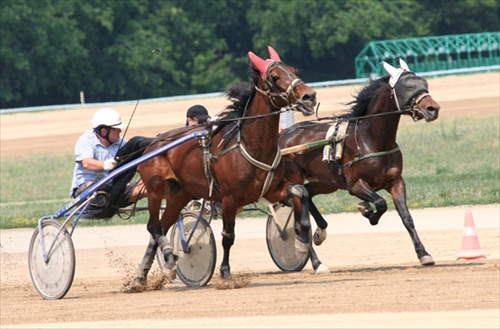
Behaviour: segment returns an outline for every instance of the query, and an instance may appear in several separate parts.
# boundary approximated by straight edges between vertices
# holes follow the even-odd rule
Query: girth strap
[[[357,156],[351,161],[347,163],[343,164],[343,166],[350,166],[360,161],[368,158],[382,156],[392,154],[398,152],[400,149],[398,145],[397,147],[391,150],[387,151],[376,152],[367,154],[362,154]]]

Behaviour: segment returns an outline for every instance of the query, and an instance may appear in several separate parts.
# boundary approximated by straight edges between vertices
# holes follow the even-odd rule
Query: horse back
[[[284,130],[283,132],[279,134],[278,143],[281,149],[299,145],[306,144],[310,142],[317,141],[325,139],[326,133],[330,127],[328,124],[309,122],[311,121],[305,121],[296,124]]]

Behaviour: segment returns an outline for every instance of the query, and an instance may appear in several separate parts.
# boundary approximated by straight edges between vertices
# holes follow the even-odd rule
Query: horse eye
[[[275,83],[280,80],[280,77],[278,76],[272,76],[272,79],[274,83]]]

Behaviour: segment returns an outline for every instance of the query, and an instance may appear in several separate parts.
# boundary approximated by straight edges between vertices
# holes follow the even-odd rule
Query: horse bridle
[[[416,92],[405,101],[402,109],[399,102],[399,98],[396,92],[396,88],[401,81],[401,76],[393,87],[391,87],[391,93],[394,98],[398,111],[404,113],[406,112],[410,114],[412,118],[415,122],[419,120],[415,113],[419,111],[417,106],[421,101],[430,95],[427,89],[425,88],[418,89]],[[415,75],[411,72],[407,72],[413,75]]]
[[[266,79],[264,80],[266,87],[265,91],[259,88],[255,84],[255,89],[262,94],[266,95],[269,99],[272,106],[277,109],[283,108],[275,103],[274,98],[278,97],[286,101],[287,104],[286,109],[294,110],[302,103],[297,96],[295,92],[296,87],[304,83],[302,80],[297,78],[292,80],[292,81],[285,92],[280,92],[277,87],[270,73],[271,69],[276,67],[280,67],[289,77],[291,76],[290,72],[289,72],[282,67],[281,62],[276,62],[276,61],[269,64],[266,71]],[[291,103],[289,99],[292,95],[295,101],[293,105]]]

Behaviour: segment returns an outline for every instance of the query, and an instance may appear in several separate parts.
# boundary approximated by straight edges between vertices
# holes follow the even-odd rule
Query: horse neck
[[[383,90],[370,104],[366,115],[379,115],[379,116],[368,119],[368,124],[362,125],[367,127],[363,130],[367,130],[370,136],[369,140],[380,148],[390,148],[395,144],[398,127],[401,115],[398,111],[394,100],[391,96],[390,90]]]
[[[279,114],[268,115],[274,110],[266,96],[256,92],[253,99],[246,112],[245,117],[249,117],[251,118],[243,121],[241,129],[241,139],[244,145],[252,155],[271,156],[275,156],[278,141],[279,121]],[[262,117],[252,118],[250,117],[262,115]]]

